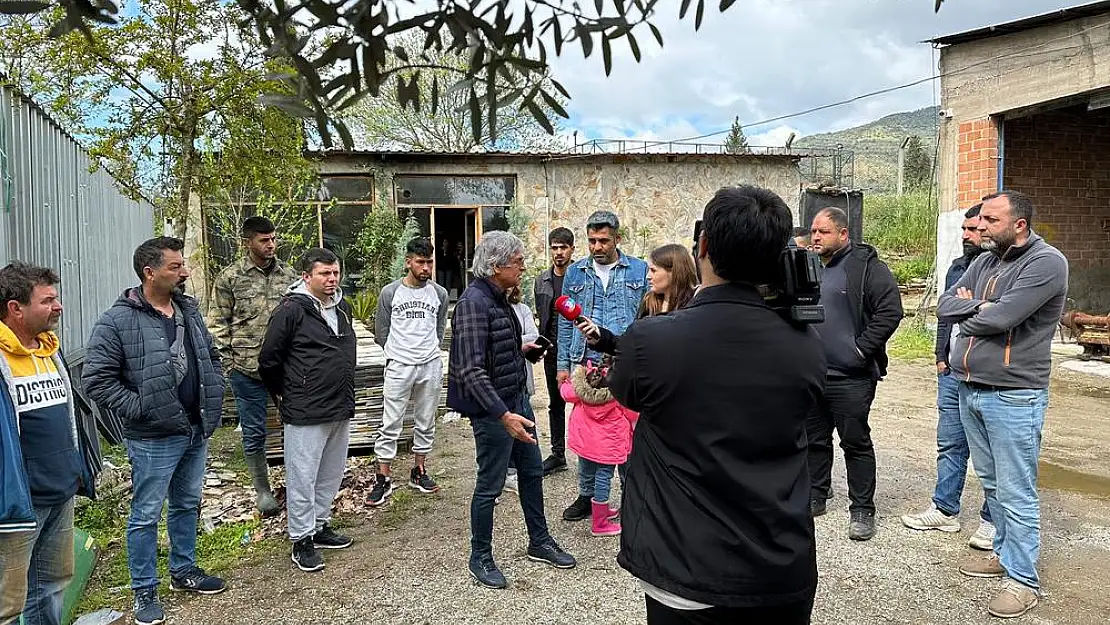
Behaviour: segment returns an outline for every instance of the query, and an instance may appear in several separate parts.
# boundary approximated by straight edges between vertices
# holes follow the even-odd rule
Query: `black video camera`
[[[820,303],[820,262],[816,254],[809,250],[797,247],[791,237],[780,255],[779,264],[780,271],[775,283],[770,285],[758,285],[768,305],[792,322],[798,324],[809,324],[822,323],[825,319],[824,309]],[[693,254],[697,267],[698,249],[702,227],[702,220],[697,220],[694,225],[693,246]]]

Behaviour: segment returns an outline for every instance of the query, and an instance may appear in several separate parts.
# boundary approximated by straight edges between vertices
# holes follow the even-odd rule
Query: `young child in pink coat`
[[[579,495],[592,498],[592,533],[595,537],[620,535],[621,525],[616,519],[618,511],[609,507],[610,485],[617,466],[624,464],[631,450],[633,425],[638,418],[638,414],[620,405],[613,397],[608,388],[608,373],[612,358],[606,354],[599,366],[588,360],[585,366],[577,366],[569,379],[560,386],[560,393],[564,400],[573,405],[568,428],[568,446],[579,458]]]

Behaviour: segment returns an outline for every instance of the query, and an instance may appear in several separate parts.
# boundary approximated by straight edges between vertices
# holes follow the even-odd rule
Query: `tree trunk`
[[[189,200],[192,193],[198,167],[198,160],[195,145],[198,127],[198,118],[195,108],[195,102],[194,98],[189,98],[186,103],[185,117],[182,121],[181,146],[181,152],[178,164],[178,184],[177,195],[173,210],[174,230],[174,237],[184,240],[188,231]]]

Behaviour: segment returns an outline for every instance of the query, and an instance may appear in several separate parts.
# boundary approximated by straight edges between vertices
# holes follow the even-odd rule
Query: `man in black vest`
[[[447,403],[470,420],[474,434],[478,472],[470,509],[471,527],[471,552],[468,564],[469,572],[482,586],[504,589],[508,583],[492,557],[492,537],[495,500],[503,489],[511,457],[517,471],[519,496],[529,536],[528,558],[559,568],[574,568],[576,560],[561,548],[549,534],[543,506],[542,465],[534,423],[523,416],[528,370],[525,354],[541,348],[532,342],[522,346],[522,328],[505,295],[508,290],[519,285],[524,268],[524,246],[517,237],[508,232],[492,231],[483,236],[474,251],[472,270],[475,278],[459,300],[453,314]]]
[[[831,472],[833,461],[832,433],[835,426],[844,452],[850,502],[849,539],[861,541],[869,540],[876,532],[874,496],[876,484],[876,463],[868,419],[878,380],[886,375],[887,358],[884,346],[896,330],[904,314],[896,279],[872,246],[849,240],[847,215],[838,207],[822,209],[814,218],[811,230],[812,248],[820,257],[824,267],[821,280],[821,301],[825,309],[826,320],[816,327],[825,347],[828,369],[824,400],[809,421],[809,463],[813,489],[811,507],[814,517],[826,514],[826,499],[831,497]]]
[[[620,338],[609,382],[613,395],[623,405],[639,412],[623,500],[620,564],[641,581],[646,597],[649,625],[695,624],[808,625],[817,582],[814,526],[808,510],[809,481],[806,469],[806,419],[819,402],[826,366],[821,344],[813,329],[795,325],[765,303],[760,286],[776,282],[780,256],[792,234],[792,212],[778,196],[765,189],[747,186],[720,190],[706,206],[698,250],[702,288],[687,306],[668,314],[636,320]]]

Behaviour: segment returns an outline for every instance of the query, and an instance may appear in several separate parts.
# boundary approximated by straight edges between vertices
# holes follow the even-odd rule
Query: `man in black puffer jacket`
[[[348,452],[349,423],[354,413],[354,374],[356,359],[356,339],[352,326],[352,311],[339,289],[340,273],[338,258],[329,250],[318,248],[307,251],[302,260],[302,279],[285,295],[272,314],[259,355],[259,375],[276,400],[284,425],[284,449],[287,484],[288,533],[292,543],[292,559],[302,571],[317,571],[325,566],[317,548],[341,549],[351,545],[351,539],[335,532],[329,525],[332,503],[339,489]]]
[[[188,273],[182,253],[184,242],[170,237],[158,237],[144,242],[135,250],[133,261],[142,286],[127,289],[94,326],[88,345],[83,373],[84,386],[90,398],[102,408],[112,410],[122,419],[132,470],[133,495],[127,534],[127,548],[136,623],[161,622],[166,617],[157,596],[157,533],[163,507],[168,498],[169,567],[172,589],[207,594],[222,592],[226,587],[222,579],[208,575],[196,565],[196,538],[207,452],[207,441],[220,422],[225,384],[220,359],[194,299],[182,293]]]
[[[529,536],[528,558],[559,568],[573,568],[576,560],[560,547],[549,534],[544,512],[542,485],[542,464],[533,422],[522,416],[528,368],[521,347],[521,326],[506,298],[506,291],[519,285],[524,266],[524,249],[521,241],[509,232],[493,231],[483,236],[474,251],[472,272],[476,278],[459,299],[453,315],[447,403],[469,419],[474,433],[478,469],[477,480],[471,504],[471,552],[468,565],[470,573],[480,584],[493,588],[506,588],[507,581],[493,560],[491,544],[495,501],[503,488],[511,457],[517,469],[519,494]],[[523,347],[526,352],[541,348],[531,342]]]

